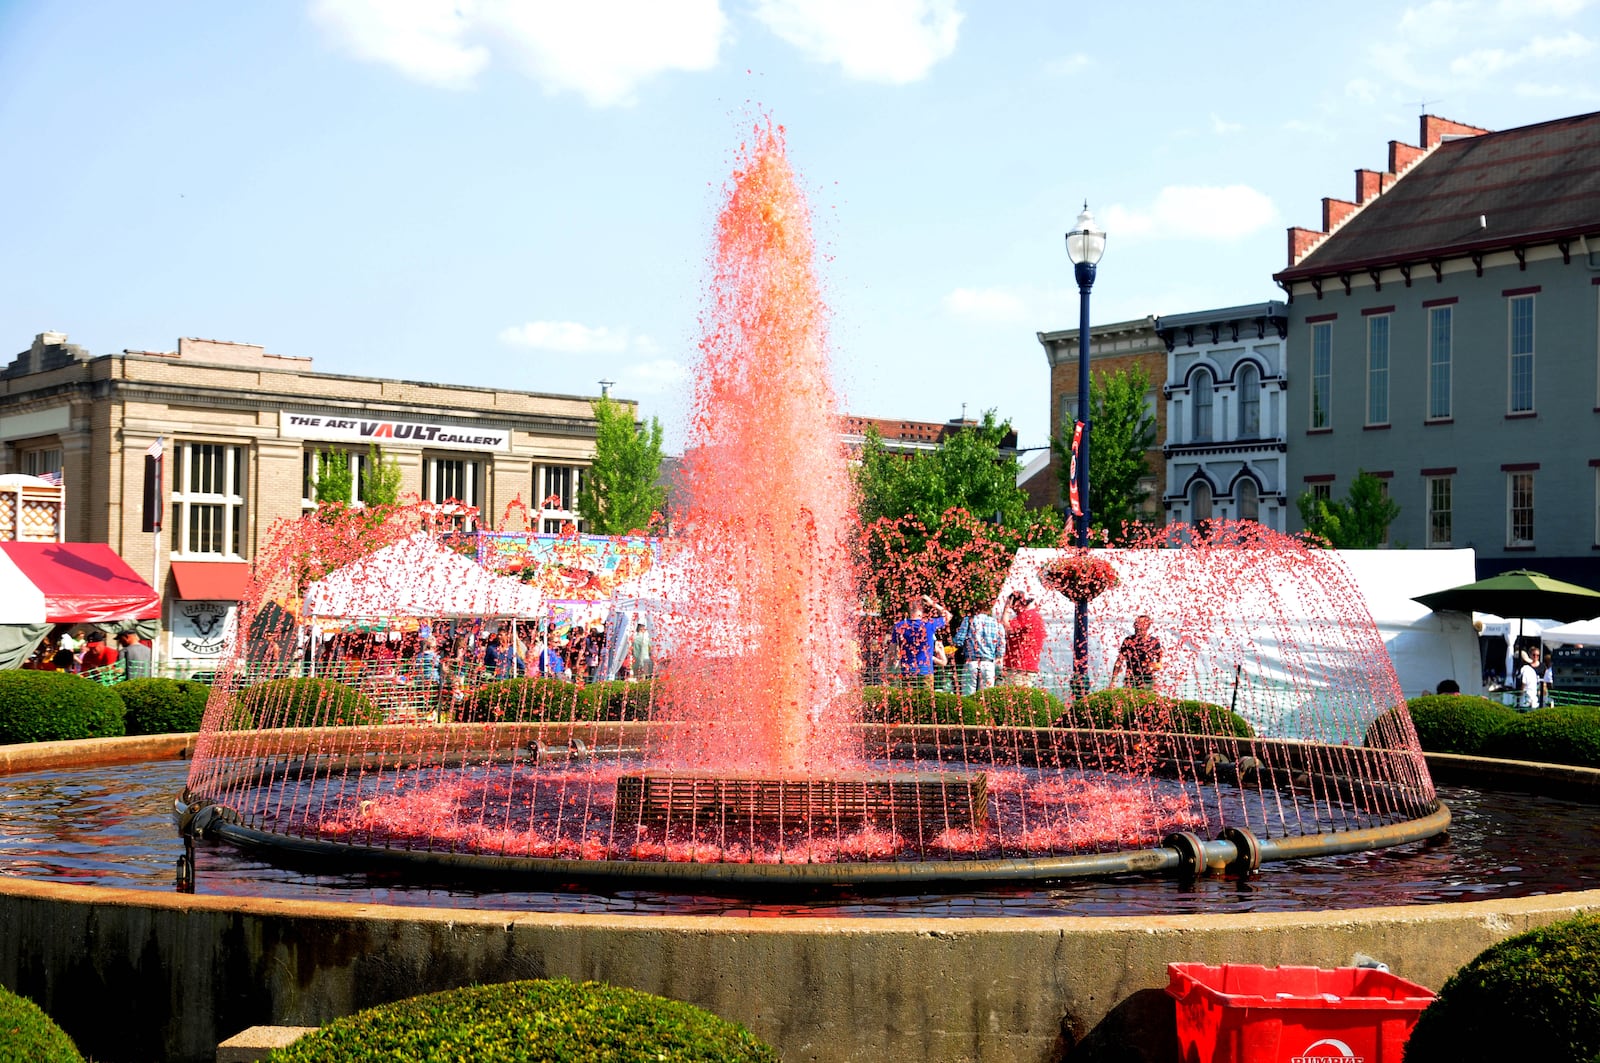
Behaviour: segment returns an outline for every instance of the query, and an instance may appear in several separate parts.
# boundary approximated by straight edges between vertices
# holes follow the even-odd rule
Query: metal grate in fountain
[[[751,829],[756,831],[817,830],[871,825],[917,836],[932,836],[949,829],[983,831],[987,822],[987,775],[977,772],[848,772],[808,778],[783,779],[679,772],[637,772],[620,776],[616,784],[614,823],[659,827],[666,830]]]

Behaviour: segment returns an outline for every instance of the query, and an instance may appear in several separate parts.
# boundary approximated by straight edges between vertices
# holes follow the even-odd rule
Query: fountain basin
[[[0,883],[0,982],[35,999],[99,1060],[210,1060],[219,1041],[252,1024],[313,1025],[383,1001],[461,984],[543,976],[596,978],[693,1002],[748,1025],[790,1060],[1048,1060],[1074,1042],[1093,1060],[1096,1045],[1155,1048],[1172,1035],[1172,1005],[1162,991],[1168,961],[1347,965],[1357,951],[1383,959],[1400,975],[1435,988],[1482,948],[1522,930],[1600,906],[1600,891],[1470,902],[1318,912],[1081,918],[1062,916],[908,918],[680,916],[515,912],[266,898],[163,894],[4,877]],[[9,770],[180,755],[192,738],[167,737],[0,748]],[[1441,757],[1435,769],[1442,776],[1600,796],[1600,772]]]

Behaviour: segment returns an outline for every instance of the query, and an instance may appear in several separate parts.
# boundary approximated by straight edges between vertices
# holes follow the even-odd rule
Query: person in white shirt
[[[1537,709],[1540,704],[1540,676],[1539,665],[1540,655],[1538,649],[1532,649],[1528,658],[1524,658],[1518,674],[1519,682],[1522,692],[1522,706],[1529,710]]]

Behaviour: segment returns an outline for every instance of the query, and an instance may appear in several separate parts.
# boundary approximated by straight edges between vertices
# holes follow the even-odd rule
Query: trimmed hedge
[[[71,1039],[33,1002],[0,986],[0,1063],[84,1063],[84,1059]]]
[[[1487,741],[1518,717],[1517,711],[1489,698],[1458,694],[1420,696],[1408,700],[1407,706],[1422,749],[1426,751],[1480,756]],[[1364,740],[1366,747],[1381,746],[1387,737],[1391,742],[1398,732],[1394,717],[1397,710],[1391,709],[1368,727]]]
[[[1600,919],[1582,916],[1511,937],[1478,955],[1444,984],[1436,1000],[1422,1013],[1405,1049],[1404,1063],[1457,1063],[1464,1060],[1595,1060],[1600,1053]]]
[[[586,684],[579,698],[580,718],[587,720],[619,721],[648,719],[653,701],[653,680],[630,681],[626,680],[612,680]]]
[[[1483,755],[1497,758],[1594,767],[1600,767],[1600,707],[1558,706],[1517,714],[1500,730],[1489,737],[1482,747]]]
[[[976,725],[989,722],[983,706],[974,699],[966,699],[955,693],[930,690],[920,685],[909,687],[887,686],[867,686],[862,689],[863,716],[867,721],[900,724]]]
[[[382,711],[357,689],[323,677],[289,677],[270,680],[242,688],[232,696],[238,726],[262,728],[301,727],[376,724],[384,722]]]
[[[0,671],[0,744],[37,742],[120,736],[124,734],[124,703],[114,689],[70,673],[10,669]]]
[[[199,732],[210,692],[210,687],[204,683],[168,678],[153,677],[130,680],[119,684],[114,688],[126,706],[125,728],[128,735]]]
[[[1176,699],[1153,691],[1135,688],[1112,688],[1091,693],[1074,701],[1064,714],[1055,721],[1055,726],[1116,730],[1125,730],[1222,735],[1246,738],[1254,737],[1254,730],[1244,718],[1219,705],[1196,700]]]
[[[569,721],[577,718],[581,711],[578,687],[559,679],[520,677],[488,682],[468,692],[455,711],[455,719],[460,722],[518,722],[526,720]]]
[[[448,1059],[454,1063],[600,1063],[604,1061],[659,1061],[663,1063],[777,1063],[777,1053],[742,1027],[689,1004],[596,982],[575,983],[562,979],[475,986],[410,998],[340,1018],[267,1057],[274,1063],[363,1063],[377,1059],[410,1063]]]
[[[998,685],[967,696],[965,700],[973,702],[979,707],[978,715],[981,720],[1000,726],[1029,727],[1048,727],[1065,712],[1065,705],[1060,699],[1045,690],[1034,688],[1006,685]]]

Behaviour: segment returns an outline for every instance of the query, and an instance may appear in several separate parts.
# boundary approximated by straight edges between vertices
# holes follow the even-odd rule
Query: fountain
[[[1252,525],[1167,530],[1110,557],[1121,583],[1092,606],[1095,630],[1114,630],[1149,611],[1171,643],[1159,693],[1110,723],[1076,699],[1059,719],[968,728],[955,721],[907,722],[861,686],[863,644],[852,482],[828,369],[826,327],[806,202],[786,159],[782,130],[767,123],[743,146],[716,229],[678,533],[662,546],[672,608],[658,620],[672,657],[627,723],[588,722],[575,688],[510,682],[478,723],[311,727],[290,686],[255,683],[263,668],[294,656],[292,640],[257,640],[218,680],[178,817],[186,833],[347,863],[400,863],[441,875],[526,874],[593,881],[657,879],[758,887],[778,883],[952,883],[995,878],[1038,880],[1129,870],[1254,869],[1265,859],[1362,849],[1430,837],[1448,824],[1409,726],[1380,638],[1334,555]],[[403,520],[351,534],[326,517],[308,517],[258,563],[257,612],[268,594],[299,596],[313,577],[405,531]],[[397,590],[379,585],[359,613],[382,618]],[[1026,557],[1015,573],[1037,597],[1050,597]],[[1181,706],[1199,697],[1214,708],[1196,713]]]

